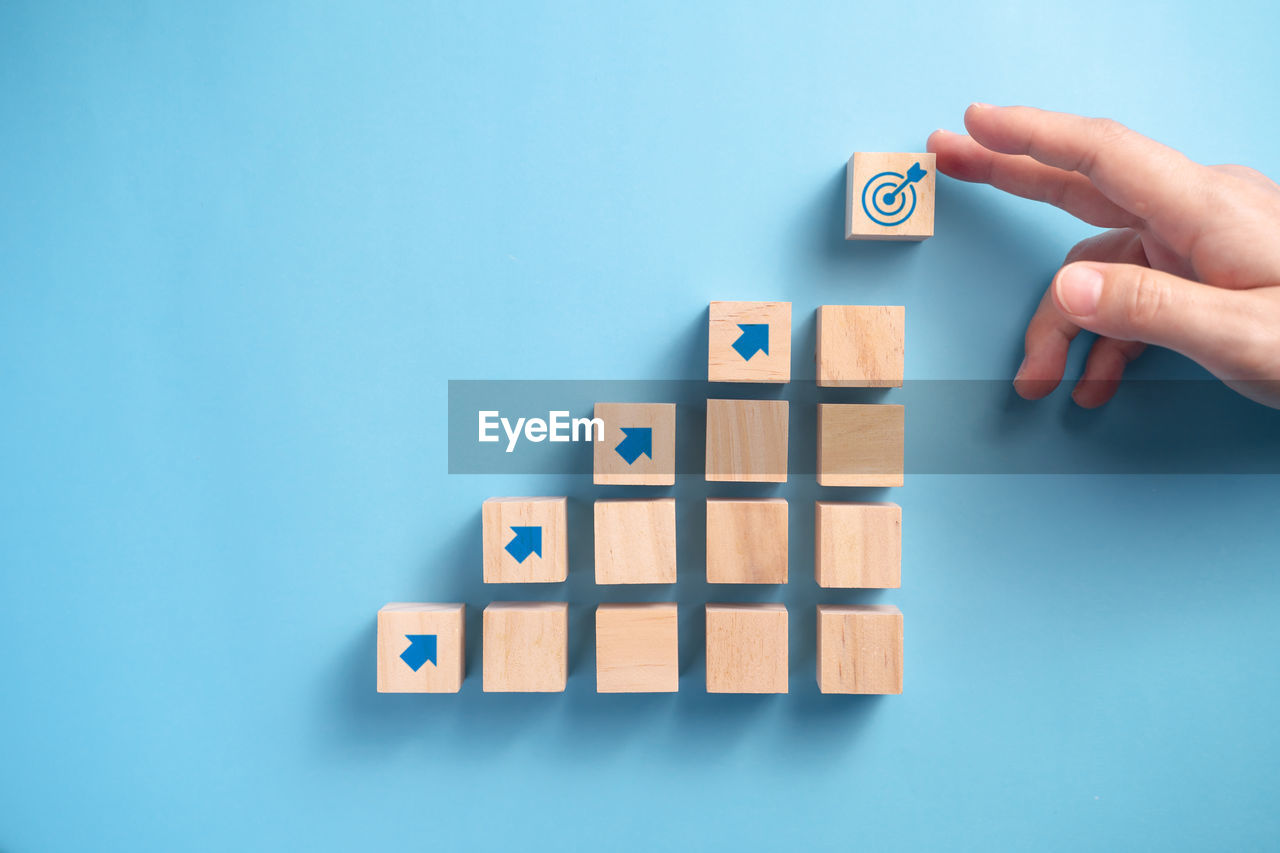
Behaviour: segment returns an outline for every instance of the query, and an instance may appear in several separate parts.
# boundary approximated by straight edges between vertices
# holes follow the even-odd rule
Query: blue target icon
[[[893,171],[880,172],[869,179],[863,189],[861,197],[862,208],[869,219],[879,225],[889,227],[900,225],[909,219],[915,210],[917,199],[914,184],[926,176],[927,172],[917,161],[908,170],[906,175]]]

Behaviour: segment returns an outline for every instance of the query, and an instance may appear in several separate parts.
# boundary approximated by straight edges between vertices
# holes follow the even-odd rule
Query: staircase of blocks
[[[464,603],[389,603],[377,613],[377,690],[384,693],[457,693],[467,674]],[[562,601],[493,601],[482,612],[482,687],[485,692],[563,692],[567,687],[569,604]],[[817,605],[816,678],[822,694],[901,694],[903,689],[903,615],[895,605]],[[823,589],[898,589],[901,585],[902,509],[893,502],[820,500],[815,503],[814,580]],[[674,602],[599,603],[595,614],[596,690],[601,693],[676,693],[680,687],[678,605]],[[705,686],[708,693],[788,693],[788,609],[781,603],[707,603],[705,607]],[[921,240],[933,234],[933,162],[931,154],[857,153],[847,166],[846,239]],[[485,584],[564,583],[568,577],[567,497],[492,497],[482,504],[482,570]],[[880,488],[904,484],[905,409],[895,404],[817,403],[816,482],[823,487]],[[828,388],[896,388],[904,382],[905,309],[900,306],[826,305],[817,308],[816,384]],[[678,584],[675,497],[612,499],[601,493],[594,502],[594,573],[596,585]],[[706,498],[706,573],[708,584],[786,585],[788,581],[788,501],[784,498]],[[789,400],[708,399],[705,404],[705,479],[717,483],[787,483]],[[597,402],[594,408],[593,485],[665,487],[676,483],[676,404]],[[791,302],[712,302],[709,307],[707,380],[712,383],[788,383],[791,378]]]

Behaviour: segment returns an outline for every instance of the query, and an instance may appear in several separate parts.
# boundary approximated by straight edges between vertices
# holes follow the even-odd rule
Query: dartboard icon
[[[917,202],[917,196],[914,184],[926,175],[927,171],[917,162],[910,167],[905,176],[895,171],[883,171],[871,177],[864,186],[861,198],[862,207],[867,217],[876,224],[887,227],[900,225],[908,220],[914,212]]]

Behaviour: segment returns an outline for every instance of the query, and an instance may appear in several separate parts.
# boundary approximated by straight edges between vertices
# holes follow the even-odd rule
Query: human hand
[[[1092,225],[1112,229],[1076,244],[1049,286],[1025,333],[1025,358],[1013,381],[1018,394],[1032,400],[1051,394],[1063,378],[1070,343],[1082,329],[1098,333],[1072,398],[1086,409],[1102,405],[1115,394],[1125,369],[1149,344],[1168,347],[1196,361],[1239,392],[1266,405],[1280,408],[1280,186],[1253,169],[1237,165],[1204,166],[1115,122],[1035,109],[974,104],[965,112],[966,135],[937,130],[927,141],[940,172],[964,181],[981,182],[1021,197],[1050,203]]]

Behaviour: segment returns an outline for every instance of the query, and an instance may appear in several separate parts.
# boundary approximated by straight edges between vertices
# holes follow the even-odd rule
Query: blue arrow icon
[[[769,355],[769,324],[737,324],[742,333],[732,345],[744,360],[748,360],[761,350],[765,355]]]
[[[542,526],[514,526],[510,528],[515,534],[512,540],[505,545],[505,549],[518,563],[522,563],[532,554],[542,557]]]
[[[652,428],[622,427],[625,439],[616,446],[615,450],[629,465],[634,463],[641,455],[648,456],[652,461]]]
[[[429,660],[433,665],[437,665],[437,635],[405,635],[411,644],[400,654],[401,658],[415,673]]]
[[[906,177],[889,192],[883,199],[886,204],[891,206],[895,203],[897,195],[910,184],[920,181],[927,175],[927,171],[921,166],[919,162],[915,162],[908,170]]]

